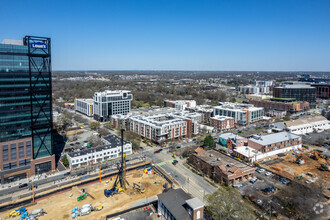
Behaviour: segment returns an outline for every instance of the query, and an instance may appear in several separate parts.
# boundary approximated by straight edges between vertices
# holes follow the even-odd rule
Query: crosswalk
[[[157,164],[159,166],[165,165],[167,163],[172,163],[173,161],[174,160],[170,160],[168,161],[164,161]]]

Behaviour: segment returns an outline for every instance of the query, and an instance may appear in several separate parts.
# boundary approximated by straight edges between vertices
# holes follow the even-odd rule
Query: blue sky
[[[82,0],[70,1],[53,0],[33,1],[0,0],[0,41],[4,38],[22,39],[24,35],[45,36],[52,38],[53,70],[224,70],[295,71],[330,71],[330,0],[273,0],[248,0],[244,1],[234,0],[223,1],[219,0],[119,0],[115,1],[107,0],[103,1],[99,0],[89,1]]]

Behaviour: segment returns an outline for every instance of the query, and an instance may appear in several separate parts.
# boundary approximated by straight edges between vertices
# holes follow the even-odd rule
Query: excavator
[[[145,191],[144,187],[143,186],[142,184],[141,186],[135,183],[133,183],[133,188],[140,192],[140,193],[144,193]]]

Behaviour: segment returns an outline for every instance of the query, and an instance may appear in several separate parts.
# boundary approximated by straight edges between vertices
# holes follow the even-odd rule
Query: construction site
[[[5,204],[12,209],[0,212],[0,219],[12,219],[14,218],[23,220],[38,219],[106,219],[107,215],[116,213],[125,210],[144,205],[148,206],[148,204],[157,200],[157,195],[169,186],[168,182],[150,166],[143,169],[136,169],[126,173],[126,155],[122,152],[121,162],[117,175],[102,179],[101,168],[98,180],[77,186],[77,183],[71,187],[66,186],[66,190],[56,191],[49,190],[51,193],[44,192],[46,196],[39,197],[36,201],[33,192],[32,197],[32,202],[23,206],[13,207],[13,205]],[[13,204],[19,204],[18,201],[13,201]],[[123,130],[122,132],[122,142],[123,140]],[[122,151],[123,152],[123,143],[122,145]]]
[[[262,167],[272,171],[290,179],[295,179],[304,180],[304,182],[310,183],[315,182],[319,180],[326,182],[330,182],[330,178],[329,165],[330,161],[329,157],[323,156],[321,152],[315,151],[304,150],[295,153],[295,154],[290,153],[290,154],[281,157],[275,156],[272,160],[262,163]]]
[[[77,219],[105,219],[106,215],[118,212],[130,208],[134,207],[134,203],[152,196],[162,193],[163,187],[166,182],[159,174],[147,174],[142,171],[144,170],[137,170],[127,174],[126,178],[127,182],[126,190],[121,191],[113,194],[108,197],[104,194],[104,190],[112,189],[115,182],[115,177],[102,180],[101,182],[93,183],[92,184],[79,187],[72,187],[70,191],[61,192],[39,200],[36,200],[34,204],[25,207],[30,212],[37,209],[42,209],[48,214],[38,217],[38,219],[72,219],[72,210],[77,206],[79,210],[84,204],[91,204],[94,211],[89,211],[90,213],[84,216],[76,216]],[[0,213],[1,219],[13,219],[8,217],[11,210],[3,212]],[[97,209],[102,209],[98,211],[96,211]]]

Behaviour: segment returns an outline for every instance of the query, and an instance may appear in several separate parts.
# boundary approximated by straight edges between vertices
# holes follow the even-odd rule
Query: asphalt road
[[[180,162],[175,165],[171,164],[174,159],[168,154],[167,155],[167,150],[164,150],[159,153],[155,154],[153,149],[149,149],[144,152],[144,156],[145,155],[153,160],[155,164],[159,165],[162,169],[166,171],[170,176],[178,182],[179,186],[183,188],[186,192],[190,193],[194,196],[197,197],[203,201],[204,195],[214,193],[217,189],[205,181],[202,177],[195,174],[188,169],[183,165],[184,161],[185,160],[177,159]]]

